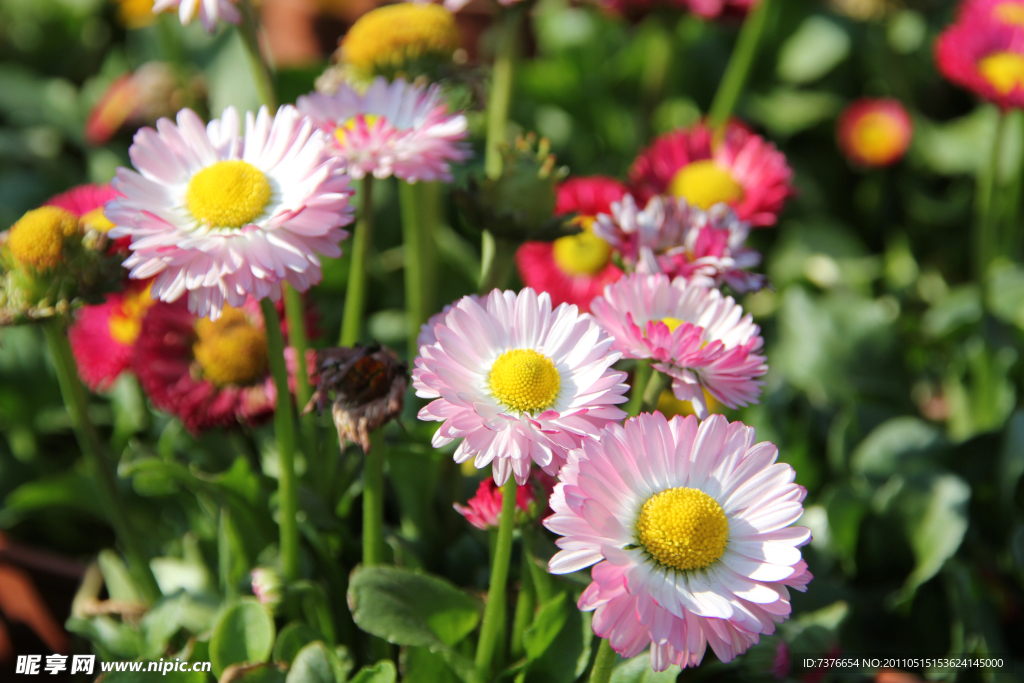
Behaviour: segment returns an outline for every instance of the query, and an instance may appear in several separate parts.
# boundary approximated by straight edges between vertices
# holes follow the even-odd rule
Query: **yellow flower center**
[[[240,228],[258,218],[263,212],[271,196],[271,187],[265,175],[250,163],[240,160],[228,160],[216,162],[196,173],[189,183],[186,194],[187,207],[194,217],[209,227],[218,228]]]
[[[334,135],[340,145],[344,147],[348,144],[348,135],[356,129],[359,119],[362,119],[368,129],[372,128],[377,121],[382,116],[374,114],[359,114],[349,119],[343,124],[338,126],[334,131]]]
[[[8,247],[13,257],[19,264],[31,266],[39,270],[46,270],[54,267],[61,261],[65,239],[75,234],[79,228],[79,220],[75,215],[61,208],[50,206],[45,206],[28,212],[11,227],[8,234]]]
[[[714,160],[703,160],[689,164],[678,171],[672,179],[669,189],[674,196],[684,198],[691,204],[707,210],[717,203],[733,204],[743,199],[744,189],[732,176],[728,171],[722,168]]]
[[[268,362],[266,333],[254,325],[243,311],[226,307],[217,322],[202,317],[195,324],[197,339],[193,346],[193,354],[201,368],[204,377],[219,386],[248,384],[259,378],[265,373]]]
[[[680,325],[684,324],[685,321],[677,318],[671,317],[666,317],[659,320],[663,323],[669,328],[670,332],[674,332]]]
[[[611,246],[604,240],[592,233],[590,229],[594,222],[594,217],[585,216],[576,218],[575,222],[583,228],[580,233],[556,239],[553,244],[553,256],[558,268],[568,275],[573,276],[592,276],[602,271],[610,262],[612,251]]]
[[[451,59],[454,53],[460,46],[460,36],[453,15],[440,4],[399,3],[380,7],[364,14],[349,30],[342,42],[343,59],[347,64],[371,74],[382,68],[400,68],[407,62],[425,57]]]
[[[864,115],[854,125],[851,137],[851,145],[864,160],[870,163],[883,163],[889,160],[898,149],[902,141],[903,133],[900,123],[892,116],[883,112],[875,111]]]
[[[111,338],[125,345],[132,346],[140,334],[142,321],[149,308],[153,305],[154,301],[151,295],[151,284],[143,290],[133,291],[126,294],[119,307],[115,308],[112,312],[108,322],[108,327]]]
[[[88,230],[94,230],[98,232],[105,233],[114,227],[114,223],[107,219],[104,213],[103,207],[99,207],[85,214],[81,218],[81,222],[83,227]]]
[[[1024,55],[1012,52],[997,52],[984,57],[978,64],[979,73],[1001,94],[1005,95],[1019,87],[1024,87]]]
[[[671,389],[665,389],[659,397],[656,409],[669,419],[676,416],[685,416],[695,414],[692,405],[691,401],[684,401],[677,399]],[[721,411],[721,405],[706,389],[702,389],[704,397],[709,413],[716,413]]]
[[[1010,1],[1002,3],[996,6],[993,11],[994,17],[1002,23],[1015,26],[1024,27],[1024,3]]]
[[[701,490],[684,487],[679,487],[665,490],[649,498],[643,505],[636,526],[638,541],[652,558],[662,565],[684,571],[705,568],[721,557],[727,545],[729,527],[726,515],[717,501]]]
[[[523,412],[543,411],[554,403],[560,389],[560,376],[551,359],[532,349],[514,349],[504,353],[493,363],[488,379],[489,386],[494,396],[506,407]]]

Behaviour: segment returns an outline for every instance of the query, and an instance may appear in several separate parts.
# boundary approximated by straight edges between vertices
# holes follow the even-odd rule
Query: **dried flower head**
[[[400,415],[404,404],[404,397],[408,384],[408,368],[392,350],[378,345],[323,349],[317,352],[317,367],[319,378],[316,391],[302,413],[308,413],[315,407],[322,412],[331,394],[335,395],[331,410],[341,444],[348,440],[360,445],[364,453],[370,450],[369,433]]]

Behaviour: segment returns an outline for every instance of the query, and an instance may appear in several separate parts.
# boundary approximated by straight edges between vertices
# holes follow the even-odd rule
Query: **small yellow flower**
[[[140,28],[153,24],[156,18],[153,12],[153,0],[113,0],[118,6],[117,16],[122,25],[130,29]]]
[[[369,77],[377,75],[393,76],[411,64],[423,60],[450,61],[460,46],[460,37],[453,15],[442,6],[434,4],[401,3],[377,8],[363,15],[350,29],[341,43],[342,62]]]

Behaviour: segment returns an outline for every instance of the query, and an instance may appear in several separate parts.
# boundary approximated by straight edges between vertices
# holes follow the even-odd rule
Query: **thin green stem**
[[[378,429],[371,434],[370,449],[365,455],[363,481],[363,566],[374,566],[385,563],[384,552],[383,510],[384,494],[384,467],[386,459],[386,446],[382,431]]]
[[[267,106],[272,113],[277,109],[278,101],[272,72],[259,45],[257,21],[250,0],[241,0],[240,7],[242,15],[242,21],[239,27],[240,35],[247,52],[261,102]]]
[[[512,629],[512,636],[510,646],[510,654],[513,661],[524,655],[523,634],[532,623],[536,601],[535,600],[535,591],[529,565],[532,561],[524,547],[521,560],[520,581],[520,589],[517,597]]]
[[[280,540],[279,547],[282,576],[289,582],[297,580],[299,572],[299,558],[297,517],[298,507],[297,482],[295,470],[296,435],[296,420],[289,387],[287,368],[284,353],[284,341],[278,322],[278,316],[274,305],[269,298],[263,298],[261,304],[267,338],[268,361],[275,385],[277,396],[274,421],[279,457],[278,504]]]
[[[745,86],[767,23],[771,0],[761,0],[757,6],[750,12],[744,22],[729,62],[713,101],[709,113],[709,120],[712,127],[717,129],[724,125],[732,114]]]
[[[657,371],[653,371],[647,384],[643,394],[643,399],[641,412],[652,412],[656,409],[662,393],[669,383],[669,378],[665,375]]]
[[[417,351],[416,343],[420,328],[427,318],[427,267],[425,262],[428,257],[426,244],[430,236],[427,233],[427,219],[425,212],[423,187],[421,183],[412,184],[399,180],[399,190],[402,220],[405,272],[405,281],[409,358],[415,358]]]
[[[481,273],[479,285],[479,293],[483,295],[487,294],[495,288],[501,288],[505,286],[511,273],[513,262],[514,247],[507,239],[497,238],[489,230],[483,230],[482,243]]]
[[[523,13],[520,7],[499,8],[499,15],[495,25],[495,55],[493,64],[491,89],[487,109],[487,125],[485,155],[485,172],[488,177],[494,179],[501,175],[503,163],[501,153],[501,146],[506,142],[506,131],[513,87],[515,63],[517,57],[519,28]]]
[[[373,233],[373,201],[372,197],[373,179],[371,175],[365,175],[360,184],[359,205],[359,219],[355,228],[351,253],[342,329],[340,339],[340,345],[350,347],[360,340],[362,332],[363,318],[365,306],[366,272],[367,261]]]
[[[589,683],[608,683],[611,679],[616,661],[616,654],[612,649],[608,640],[602,638],[589,679]]]
[[[648,384],[652,373],[652,367],[645,361],[637,359],[631,389],[630,398],[626,406],[626,412],[631,417],[635,417],[640,413],[642,408],[644,391]]]
[[[974,235],[974,242],[976,279],[980,282],[985,282],[988,266],[995,255],[998,239],[998,223],[995,210],[995,200],[1000,161],[1000,152],[1003,145],[1007,127],[1008,115],[1000,111],[993,134],[992,145],[987,164],[979,172],[976,190],[976,203],[977,219]]]
[[[103,504],[119,541],[123,546],[132,573],[145,599],[152,602],[159,598],[160,592],[142,549],[142,545],[130,522],[130,517],[119,494],[115,468],[108,458],[106,451],[94,426],[89,419],[87,394],[79,378],[63,318],[55,317],[42,325],[57,375],[63,399],[81,451],[98,482],[105,498]]]
[[[296,401],[300,411],[307,405],[311,398],[313,389],[310,384],[307,363],[307,352],[309,347],[306,332],[305,305],[301,294],[286,282],[283,286],[286,318],[288,326],[289,341],[296,354],[296,366],[295,389]],[[320,462],[316,418],[313,412],[299,417],[303,449],[311,469]]]
[[[514,477],[510,476],[502,488],[502,506],[499,521],[498,533],[491,570],[489,591],[476,653],[475,664],[479,676],[486,680],[490,680],[503,620],[507,581],[512,549],[517,485]]]
[[[522,551],[526,561],[526,565],[531,575],[535,593],[538,604],[543,605],[555,596],[556,591],[552,581],[552,576],[536,562],[534,551],[534,532],[529,528],[524,528],[522,532]]]

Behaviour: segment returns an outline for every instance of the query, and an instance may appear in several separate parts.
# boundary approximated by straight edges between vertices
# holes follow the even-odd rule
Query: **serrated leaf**
[[[275,633],[273,618],[265,607],[254,599],[244,599],[225,610],[218,619],[213,629],[213,634],[210,644],[210,659],[213,665],[213,672],[219,676],[230,664],[243,663],[261,663],[268,660],[274,643]]]
[[[445,650],[459,642],[473,631],[480,619],[480,602],[444,579],[395,567],[359,567],[352,573],[348,594],[348,601],[354,620],[359,627],[394,644],[426,647],[435,651]]]

